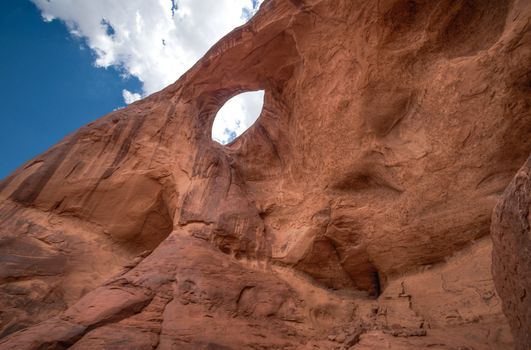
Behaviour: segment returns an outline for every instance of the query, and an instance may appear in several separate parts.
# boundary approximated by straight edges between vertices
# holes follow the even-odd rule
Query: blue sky
[[[81,126],[131,102],[161,89],[174,81],[188,69],[218,40],[235,27],[244,23],[255,13],[263,0],[130,0],[118,3],[114,0],[0,0],[0,43],[2,50],[0,57],[0,119],[2,123],[0,130],[0,178],[3,178],[25,162],[44,151]],[[213,138],[221,142],[227,142],[228,138],[240,134],[253,123],[261,109],[263,94],[257,93],[235,98],[225,116],[213,127]]]
[[[121,90],[141,91],[141,82],[132,76],[124,80],[118,71],[112,67],[104,69],[93,67],[94,56],[91,50],[84,47],[82,39],[72,37],[63,24],[57,21],[47,23],[42,20],[39,10],[31,2],[23,0],[0,1],[0,46],[2,50],[0,57],[0,118],[2,125],[0,129],[0,178],[3,178],[26,161],[41,153],[81,126],[117,108],[125,105]]]

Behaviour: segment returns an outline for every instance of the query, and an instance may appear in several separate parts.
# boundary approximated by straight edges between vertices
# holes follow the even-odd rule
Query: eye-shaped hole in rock
[[[245,92],[237,95],[228,100],[219,110],[213,122],[211,135],[213,140],[223,145],[229,144],[251,127],[261,114],[264,98],[264,90],[258,90],[260,91]]]

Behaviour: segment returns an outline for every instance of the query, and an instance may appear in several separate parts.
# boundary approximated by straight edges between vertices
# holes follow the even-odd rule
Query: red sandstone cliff
[[[530,31],[531,3],[526,0],[377,0],[268,0],[252,20],[223,38],[183,77],[164,90],[87,125],[0,182],[0,338],[0,349],[53,349],[57,348],[160,349],[512,349],[514,343],[491,277],[490,217],[496,202],[531,151],[530,81],[531,43]],[[210,140],[210,129],[217,110],[234,94],[263,88],[266,92],[263,112],[253,127],[226,148]],[[517,337],[516,344],[522,349],[529,344]]]

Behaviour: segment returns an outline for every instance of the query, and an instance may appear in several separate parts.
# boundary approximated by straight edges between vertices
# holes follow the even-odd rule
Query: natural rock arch
[[[492,280],[488,232],[492,207],[528,154],[531,146],[529,112],[529,38],[526,34],[531,11],[530,1],[516,0],[499,12],[492,1],[473,1],[487,16],[476,16],[460,1],[425,1],[417,8],[402,0],[363,1],[341,0],[268,0],[252,21],[228,34],[174,85],[87,125],[0,182],[0,226],[8,244],[0,245],[12,265],[0,265],[3,279],[0,307],[11,317],[2,325],[5,335],[27,327],[0,340],[0,349],[28,349],[58,345],[94,348],[124,340],[143,348],[257,347],[328,348],[360,342],[362,348],[425,348],[429,346],[511,349],[511,339]],[[210,128],[219,107],[238,92],[265,89],[265,107],[256,125],[226,148],[211,141]],[[132,251],[113,238],[132,238],[130,229],[107,219],[118,210],[119,223],[132,216],[136,227],[148,223],[165,234],[152,242],[153,252]],[[469,23],[483,30],[465,33],[482,44],[469,51],[448,42],[448,28]],[[485,42],[484,30],[492,15],[501,16]],[[138,187],[146,188],[146,201],[128,200]],[[124,204],[107,213],[104,206],[122,198]],[[352,337],[334,336],[348,328]],[[38,256],[18,254],[23,250],[35,252]],[[36,260],[47,263],[33,270]]]

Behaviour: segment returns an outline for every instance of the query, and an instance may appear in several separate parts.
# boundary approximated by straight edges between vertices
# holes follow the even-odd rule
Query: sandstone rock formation
[[[503,300],[503,309],[508,318],[515,335],[516,349],[531,349],[531,203],[531,155],[506,190],[502,200],[498,203],[493,214],[492,227],[492,234],[494,246],[493,253],[493,275],[498,290]]]
[[[223,38],[186,74],[166,89],[87,125],[0,182],[0,294],[0,349],[90,348],[131,349],[381,349],[512,349],[512,338],[492,281],[489,229],[492,209],[531,149],[530,82],[531,42],[529,27],[531,4],[526,0],[377,0],[268,0],[252,20]],[[234,94],[259,89],[265,90],[264,110],[255,125],[227,147],[210,140],[210,129],[217,110]]]

